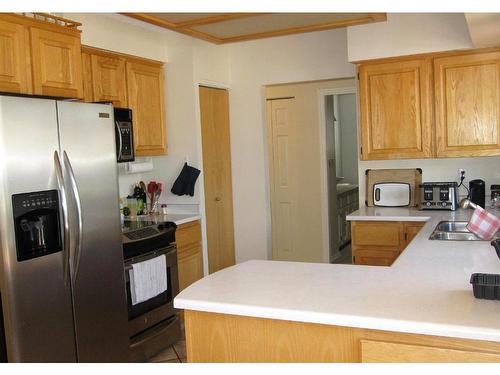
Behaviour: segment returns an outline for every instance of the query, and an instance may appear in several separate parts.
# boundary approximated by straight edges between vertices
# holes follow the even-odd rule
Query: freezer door
[[[68,181],[70,213],[71,241],[71,273],[78,359],[81,362],[119,362],[128,360],[127,310],[120,220],[116,154],[114,135],[113,108],[108,105],[57,101],[60,141],[66,181]]]
[[[13,194],[58,190],[55,169],[54,152],[59,149],[56,106],[56,102],[52,100],[7,96],[0,96],[0,264],[1,280],[0,285],[5,323],[8,358],[9,362],[76,362],[76,355],[70,286],[64,284],[64,254],[62,250],[20,261],[16,251],[13,210]],[[53,192],[46,193],[54,197]]]

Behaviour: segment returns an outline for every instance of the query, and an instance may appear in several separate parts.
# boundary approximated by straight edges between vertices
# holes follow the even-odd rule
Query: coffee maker
[[[470,201],[483,208],[485,208],[485,181],[480,179],[474,179],[476,180],[471,180],[469,183],[469,193]]]

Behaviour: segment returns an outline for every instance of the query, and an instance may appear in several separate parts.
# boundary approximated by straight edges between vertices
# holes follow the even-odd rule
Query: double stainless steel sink
[[[462,241],[482,241],[482,239],[478,237],[467,229],[468,221],[440,221],[429,238],[431,240],[439,240]]]

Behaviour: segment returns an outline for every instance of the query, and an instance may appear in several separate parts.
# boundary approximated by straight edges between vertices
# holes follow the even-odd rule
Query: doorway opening
[[[330,263],[352,263],[350,223],[346,221],[346,216],[359,209],[358,160],[357,115],[356,95],[354,89],[345,89],[343,90],[332,90],[322,93],[323,99],[325,135],[325,148],[328,212],[328,230],[329,236],[328,240],[330,252]]]
[[[265,86],[267,113],[268,158],[269,168],[269,194],[272,249],[270,256],[273,260],[329,263],[340,256],[330,233],[336,238],[338,230],[330,230],[330,226],[338,225],[337,219],[333,216],[329,219],[329,201],[333,202],[331,215],[337,212],[336,200],[337,190],[336,184],[330,184],[332,192],[328,195],[326,144],[326,97],[338,95],[337,102],[353,104],[351,112],[343,110],[338,103],[337,118],[349,115],[354,119],[342,120],[347,124],[351,121],[355,139],[357,138],[356,109],[356,80],[352,78],[337,79],[273,85]],[[352,172],[357,175],[357,141],[351,146],[356,165],[349,164],[351,154],[345,157],[346,160],[342,166],[342,156],[337,158],[340,163],[338,170],[346,169],[344,173]],[[335,151],[335,138],[327,145]],[[342,129],[336,138],[342,143]],[[357,189],[357,180],[352,183]],[[347,182],[348,178],[339,175]],[[348,154],[349,148],[343,150]],[[332,176],[336,179],[335,170]],[[339,187],[347,188],[347,184]],[[337,150],[343,149],[338,145]],[[357,194],[357,190],[350,192]]]

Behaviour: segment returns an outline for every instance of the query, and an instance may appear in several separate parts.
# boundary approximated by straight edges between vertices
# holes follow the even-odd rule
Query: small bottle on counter
[[[165,204],[161,204],[161,209],[160,211],[162,215],[167,215],[167,205]]]

